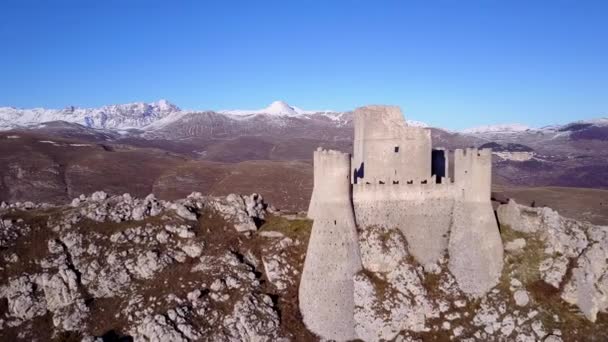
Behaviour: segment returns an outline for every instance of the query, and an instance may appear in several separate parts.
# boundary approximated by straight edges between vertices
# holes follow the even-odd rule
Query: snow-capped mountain
[[[30,127],[53,121],[63,121],[97,129],[118,130],[138,129],[148,131],[156,131],[183,121],[193,122],[193,120],[204,124],[210,116],[225,122],[230,122],[234,125],[241,125],[233,121],[239,121],[264,120],[273,126],[281,126],[290,125],[291,119],[310,120],[330,120],[335,126],[342,127],[349,124],[352,119],[351,112],[341,112],[329,110],[306,110],[290,105],[283,101],[275,101],[265,108],[253,110],[244,109],[211,111],[191,110],[184,110],[165,100],[149,103],[135,103],[105,106],[98,108],[79,108],[71,106],[63,109],[47,109],[43,108],[23,109],[11,107],[0,107],[0,130],[6,130],[18,127]],[[408,125],[420,127],[429,127],[426,123],[412,120],[407,120]]]
[[[488,125],[475,127],[462,130],[461,129],[461,133],[468,134],[472,134],[495,133],[513,133],[522,132],[533,129],[525,125],[517,123],[512,124],[506,124]]]
[[[150,103],[135,103],[103,106],[99,108],[79,108],[71,106],[63,109],[19,109],[12,107],[0,107],[0,130],[6,130],[18,127],[32,127],[52,121],[61,121],[78,124],[90,128],[114,131],[125,131],[131,129],[143,130],[146,137],[180,138],[189,137],[222,137],[239,136],[245,134],[276,134],[290,136],[296,132],[304,136],[343,136],[352,124],[352,112],[340,112],[328,110],[306,110],[290,105],[283,101],[275,101],[265,108],[253,110],[227,110],[213,111],[183,110],[164,99]],[[465,136],[486,139],[497,139],[501,136],[510,136],[514,137],[544,133],[544,138],[569,137],[574,134],[574,138],[586,137],[590,138],[605,137],[608,124],[608,117],[579,121],[563,125],[555,125],[538,128],[532,128],[522,124],[504,124],[475,127],[452,133],[459,133]],[[409,126],[430,127],[426,123],[413,120],[406,120]]]
[[[503,124],[480,126],[461,130],[460,133],[471,135],[485,135],[489,134],[493,135],[506,134],[515,134],[525,132],[542,132],[546,133],[555,132],[561,132],[576,131],[591,126],[600,127],[604,127],[608,126],[608,117],[607,117],[576,121],[566,124],[557,124],[549,125],[538,128],[529,127],[529,126],[517,123],[509,124]]]
[[[63,109],[46,109],[42,108],[26,109],[20,109],[12,107],[0,107],[0,129],[8,129],[20,126],[29,126],[46,122],[57,121],[63,121],[80,124],[92,128],[117,129],[142,128],[172,113],[179,112],[179,108],[165,100],[149,103],[135,103],[105,106],[98,108],[79,108],[71,106]]]
[[[261,114],[265,114],[279,116],[296,116],[308,114],[325,113],[333,113],[336,111],[326,110],[304,110],[300,108],[290,105],[283,101],[274,101],[268,106],[264,108],[255,110],[222,110],[218,113],[240,116],[244,116]]]

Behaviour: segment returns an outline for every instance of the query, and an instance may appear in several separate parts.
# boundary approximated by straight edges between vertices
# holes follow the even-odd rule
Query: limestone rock
[[[378,227],[368,227],[361,230],[359,241],[360,246],[362,263],[365,269],[375,273],[386,273],[395,270],[402,261],[408,256],[407,249],[407,244],[400,231],[393,229]]]
[[[39,293],[37,293],[35,281],[32,281],[31,277],[25,276],[11,279],[7,285],[0,287],[0,297],[5,297],[8,301],[8,312],[11,316],[26,320],[28,320],[46,313],[46,303]]]
[[[261,196],[257,194],[253,194],[249,196],[241,196],[233,194],[229,194],[224,200],[214,200],[209,203],[215,210],[227,220],[233,221],[237,231],[241,232],[256,231],[258,227],[258,223],[264,220],[265,216],[265,205]]]
[[[509,252],[517,252],[524,248],[526,246],[526,242],[524,238],[519,238],[512,241],[507,242],[505,245],[505,250]]]
[[[177,215],[185,219],[195,221],[197,220],[196,214],[191,211],[185,206],[181,204],[174,204],[172,208],[176,211]]]
[[[572,276],[570,280],[566,285],[562,294],[562,298],[566,301],[572,304],[576,304],[590,321],[595,322],[598,311],[606,311],[608,307],[608,275],[608,239],[601,242],[597,242],[591,245],[578,260],[576,267],[572,270]]]
[[[540,225],[540,221],[537,217],[537,215],[527,215],[528,209],[520,206],[511,198],[506,205],[501,205],[497,210],[498,219],[501,225],[506,225],[512,229],[519,232],[529,233],[537,231]]]
[[[248,295],[234,305],[234,309],[231,315],[226,317],[223,322],[223,326],[227,329],[228,334],[228,339],[232,341],[272,341],[277,339],[279,335],[278,331],[279,327],[279,318],[275,309],[271,298],[267,296],[257,297]]]
[[[559,288],[562,281],[567,272],[569,261],[565,256],[559,256],[555,258],[550,257],[542,261],[539,267],[539,271],[541,272],[541,276],[544,281],[549,284],[556,288]]]
[[[589,320],[595,321],[599,311],[608,311],[608,301],[604,294],[608,292],[608,278],[606,274],[608,270],[608,227],[589,224],[562,217],[554,211],[548,208],[530,208],[522,206],[511,200],[508,204],[499,206],[497,211],[501,224],[531,234],[535,234],[546,245],[544,250],[545,256],[539,266],[541,277],[545,282],[556,288],[563,288],[561,298],[567,302],[577,306]],[[570,265],[573,265],[572,274],[567,283],[563,284],[564,279]]]
[[[529,298],[528,293],[524,290],[517,290],[514,294],[514,298],[516,305],[521,306],[526,306],[529,302]]]
[[[97,202],[103,201],[104,200],[108,197],[106,193],[103,191],[96,191],[98,192],[94,192],[91,196],[91,200]]]
[[[178,327],[167,317],[163,315],[147,316],[141,324],[134,329],[133,333],[135,340],[143,340],[153,342],[173,341],[180,342],[186,342],[190,341]]]

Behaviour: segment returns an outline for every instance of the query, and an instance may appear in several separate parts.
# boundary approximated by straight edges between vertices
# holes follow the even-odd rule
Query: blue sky
[[[282,100],[302,108],[346,110],[369,103],[397,104],[404,109],[406,117],[453,129],[496,123],[519,122],[534,126],[608,115],[608,1],[357,1],[113,1],[61,1],[1,0],[0,5],[0,106],[61,108],[70,105],[92,107],[108,104],[167,99],[183,108],[209,109],[262,108],[274,100]]]

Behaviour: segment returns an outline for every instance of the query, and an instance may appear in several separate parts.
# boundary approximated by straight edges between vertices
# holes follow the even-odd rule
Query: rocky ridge
[[[0,205],[0,338],[6,340],[95,339],[128,336],[137,341],[254,340],[258,341],[317,340],[302,324],[297,305],[297,291],[311,223],[299,216],[282,213],[264,203],[260,195],[216,197],[203,196],[197,193],[176,201],[161,201],[153,195],[138,199],[129,195],[109,196],[102,191],[80,196],[63,206],[26,202]],[[605,339],[608,325],[606,296],[607,242],[608,228],[564,218],[550,208],[529,208],[511,201],[497,209],[505,250],[505,267],[499,284],[482,298],[470,298],[463,294],[449,271],[447,256],[429,273],[409,254],[407,240],[397,229],[373,227],[358,230],[363,270],[355,275],[356,334],[365,341],[394,340],[403,341],[442,340],[483,341],[487,340],[546,341]]]

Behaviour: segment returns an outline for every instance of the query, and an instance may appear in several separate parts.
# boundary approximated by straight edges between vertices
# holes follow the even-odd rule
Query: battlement
[[[334,150],[326,150],[319,147],[314,153],[314,161],[319,163],[315,163],[315,167],[330,167],[334,165],[338,167],[347,166],[350,168],[350,163],[351,159],[350,154]]]
[[[491,157],[492,153],[492,152],[491,148],[485,148],[481,149],[475,148],[467,148],[465,149],[455,149],[454,151],[455,155],[459,155],[463,157],[475,158],[476,157],[482,157],[484,158]]]
[[[474,202],[488,201],[491,194],[491,167],[492,153],[491,149],[484,149],[468,148],[466,149],[458,149],[454,151],[454,182],[462,188],[465,199]]]
[[[337,202],[350,202],[351,188],[350,190],[351,159],[350,154],[332,150],[325,150],[319,147],[314,153],[314,177],[313,192],[307,216],[311,219],[315,217],[315,214],[320,203]]]

